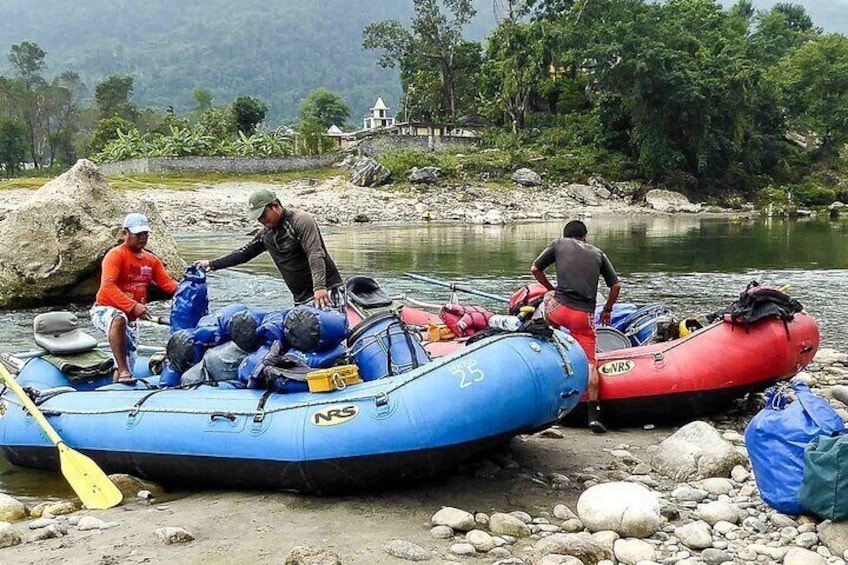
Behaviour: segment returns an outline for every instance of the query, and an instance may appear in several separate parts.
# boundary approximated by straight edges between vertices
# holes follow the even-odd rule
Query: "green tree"
[[[413,0],[414,14],[408,29],[396,20],[386,20],[369,24],[363,31],[363,48],[381,50],[378,64],[383,67],[406,66],[408,74],[413,77],[417,74],[409,69],[418,69],[422,67],[414,63],[416,57],[424,60],[439,72],[441,101],[438,114],[448,119],[454,119],[458,114],[458,98],[457,53],[463,42],[462,29],[476,14],[473,0]],[[408,97],[408,89],[411,85],[416,92],[426,90],[426,85],[407,84],[404,93]],[[443,6],[449,14],[442,11]]]
[[[317,116],[312,115],[308,115],[299,123],[298,128],[297,146],[300,154],[311,155],[322,153],[334,149],[334,141],[325,135],[326,129]]]
[[[112,141],[119,139],[119,131],[128,132],[135,128],[134,123],[117,116],[113,116],[99,121],[97,126],[87,144],[86,151],[87,155],[92,157],[102,152],[107,145]]]
[[[255,132],[256,128],[264,119],[268,111],[268,107],[258,99],[246,96],[240,96],[232,103],[232,110],[234,118],[238,131],[242,132],[249,136]]]
[[[134,88],[134,79],[130,76],[113,75],[98,83],[95,87],[94,100],[101,119],[106,119],[117,117],[130,122],[135,122],[138,118],[138,110],[136,106],[131,100]]]
[[[300,120],[302,121],[310,117],[315,117],[325,130],[333,125],[343,127],[350,116],[350,109],[345,103],[342,97],[337,93],[325,88],[319,88],[312,91],[307,97],[300,109]]]
[[[232,140],[238,134],[238,128],[236,124],[234,114],[230,106],[222,106],[208,109],[201,114],[199,122],[199,129],[202,134],[210,136],[218,140]]]
[[[768,65],[773,65],[793,50],[821,34],[821,29],[813,26],[812,20],[801,5],[778,3],[771,10],[759,12],[754,19],[754,30],[750,39],[751,50],[754,58]]]
[[[15,89],[17,96],[15,102],[27,132],[28,144],[32,161],[37,169],[41,164],[39,149],[40,130],[39,126],[40,98],[39,92],[43,89],[45,82],[40,72],[44,69],[46,53],[36,43],[26,41],[12,46],[8,58],[13,67],[22,88]]]
[[[195,89],[192,96],[195,102],[194,111],[200,114],[212,107],[213,96],[211,92],[205,89]]]
[[[15,175],[26,157],[27,149],[27,134],[25,125],[10,119],[0,119],[0,164],[7,175]]]
[[[803,131],[815,133],[820,139],[817,157],[823,161],[837,155],[842,145],[848,141],[848,37],[838,34],[824,36],[806,43],[782,61],[777,71],[777,80],[782,92],[781,102],[788,115],[790,125]]]

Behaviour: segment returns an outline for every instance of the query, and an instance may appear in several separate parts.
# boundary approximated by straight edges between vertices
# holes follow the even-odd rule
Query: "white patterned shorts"
[[[90,309],[90,316],[93,326],[106,334],[108,339],[109,330],[113,321],[119,317],[124,318],[127,329],[127,355],[129,367],[132,371],[137,357],[138,329],[136,322],[130,322],[124,312],[116,308],[108,306],[96,305]]]

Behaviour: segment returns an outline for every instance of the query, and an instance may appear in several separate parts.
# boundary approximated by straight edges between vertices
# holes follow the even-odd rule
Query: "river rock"
[[[512,178],[513,181],[521,185],[530,187],[541,185],[542,181],[541,176],[533,170],[526,168],[520,168],[513,173]]]
[[[585,565],[595,565],[601,560],[612,559],[613,555],[611,551],[595,540],[587,532],[571,534],[554,534],[538,541],[533,547],[533,552],[538,560],[549,554],[568,555],[576,557]]]
[[[596,189],[590,186],[581,184],[572,184],[567,185],[565,192],[573,199],[582,204],[589,206],[599,206],[601,203],[601,199]],[[609,195],[608,190],[606,195]]]
[[[121,241],[121,226],[124,216],[131,211],[145,213],[151,221],[153,230],[148,246],[149,250],[159,256],[172,276],[179,277],[186,265],[177,253],[176,245],[152,202],[145,201],[111,190],[95,164],[87,160],[80,160],[69,170],[41,187],[0,223],[0,307],[11,307],[65,303],[74,300],[91,302],[99,285],[100,261],[108,250]]]
[[[443,507],[432,516],[431,523],[434,526],[444,525],[449,527],[454,530],[467,531],[475,528],[476,524],[474,517],[471,513],[452,507]]]
[[[496,547],[495,541],[491,535],[483,530],[475,529],[466,533],[466,541],[472,544],[478,552],[485,553]]]
[[[128,474],[112,474],[108,477],[122,493],[125,501],[136,498],[139,492],[143,491],[147,491],[151,493],[151,498],[161,498],[166,492],[163,487],[155,483],[138,478]]]
[[[296,546],[288,553],[283,565],[342,565],[341,559],[335,552],[307,546]]]
[[[22,540],[20,534],[12,528],[12,526],[9,522],[0,521],[0,548],[5,548],[20,544]]]
[[[395,557],[411,561],[426,561],[431,560],[433,556],[432,552],[425,549],[418,545],[408,541],[396,539],[386,543],[383,548],[384,552]]]
[[[684,426],[671,436],[662,442],[655,451],[652,460],[652,465],[656,471],[678,482],[716,477],[727,477],[735,465],[744,463],[745,459],[732,444],[723,438],[719,432],[708,423],[701,421],[695,421]]]
[[[815,552],[802,548],[790,548],[787,552],[783,560],[783,565],[826,565],[827,561],[824,557]]]
[[[734,486],[732,482],[729,479],[720,477],[715,477],[711,478],[708,478],[701,481],[701,487],[710,494],[716,496],[729,493],[733,490]]]
[[[448,539],[452,538],[454,534],[453,530],[450,527],[443,525],[431,527],[430,533],[431,537],[438,539]]]
[[[708,548],[712,545],[712,535],[710,525],[704,521],[700,520],[675,528],[674,534],[680,541],[683,545],[696,550]]]
[[[648,205],[655,210],[668,213],[681,212],[697,213],[701,211],[701,205],[691,203],[685,195],[672,191],[660,189],[654,189],[646,192],[645,199]]]
[[[626,482],[612,482],[592,486],[581,495],[577,504],[577,515],[590,532],[612,530],[624,537],[649,537],[657,531],[661,524],[661,516],[657,495],[641,484]]]
[[[719,522],[726,522],[732,524],[738,523],[740,518],[740,510],[735,504],[725,501],[715,501],[699,505],[697,511],[700,518],[711,525],[715,525]]]
[[[25,505],[16,499],[0,492],[0,521],[9,522],[24,519],[27,515],[27,511]]]
[[[525,522],[518,517],[511,514],[499,513],[493,513],[490,518],[489,523],[489,529],[493,534],[511,536],[518,538],[528,537],[531,533],[530,529]]]
[[[106,522],[92,516],[82,516],[77,523],[77,527],[80,531],[103,530],[119,525],[115,522]]]
[[[441,168],[433,166],[426,166],[421,168],[413,167],[409,178],[409,182],[416,184],[436,184],[439,180],[442,172]]]
[[[365,187],[374,187],[379,186],[387,182],[391,176],[391,171],[386,167],[370,157],[361,157],[356,160],[351,168],[351,182],[355,185]]]
[[[838,522],[825,521],[819,528],[818,535],[821,543],[825,545],[834,555],[841,555],[848,550],[848,521]]]
[[[615,542],[614,547],[614,554],[619,563],[626,565],[635,565],[641,561],[652,561],[655,556],[655,550],[653,545],[645,541],[638,539],[629,538],[627,539],[620,539]]]

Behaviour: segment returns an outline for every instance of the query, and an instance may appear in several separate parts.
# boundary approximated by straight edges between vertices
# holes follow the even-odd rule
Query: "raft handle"
[[[383,407],[388,405],[389,400],[388,395],[384,392],[380,392],[375,398],[375,407]]]
[[[218,419],[224,419],[229,421],[233,424],[236,420],[236,416],[234,414],[227,412],[213,412],[210,416],[210,421],[214,421]]]

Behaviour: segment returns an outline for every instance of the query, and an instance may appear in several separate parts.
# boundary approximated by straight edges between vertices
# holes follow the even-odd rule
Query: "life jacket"
[[[752,281],[740,295],[738,300],[725,309],[715,314],[730,323],[744,325],[746,328],[762,319],[770,317],[776,317],[783,321],[788,336],[788,322],[793,321],[795,313],[803,311],[801,303],[780,290],[770,287],[761,285],[756,281]]]
[[[465,337],[471,336],[483,329],[488,327],[488,320],[494,314],[482,306],[467,306],[456,304],[446,304],[440,311],[439,316],[456,336]]]
[[[530,306],[537,308],[542,302],[547,289],[541,283],[534,283],[523,286],[510,297],[508,309],[509,314],[514,315],[518,315],[524,306]]]

